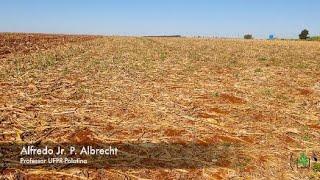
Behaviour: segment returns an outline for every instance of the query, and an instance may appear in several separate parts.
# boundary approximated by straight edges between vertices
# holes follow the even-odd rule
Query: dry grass
[[[75,35],[62,35],[56,34],[58,35],[46,34],[35,34],[15,33],[0,33],[0,59],[5,58],[9,55],[12,54],[27,54],[31,52],[41,51],[57,46],[61,46],[67,43],[85,41],[94,39],[101,36]]]
[[[177,38],[153,38],[105,37],[89,41],[70,43],[27,55],[13,54],[0,61],[0,142],[20,142],[49,141],[58,143],[65,142],[111,143],[124,142],[130,143],[145,142],[174,144],[193,143],[200,145],[218,145],[223,148],[215,150],[221,153],[216,162],[212,161],[200,168],[121,168],[100,169],[82,168],[69,168],[60,170],[22,169],[7,169],[2,172],[8,177],[41,177],[49,175],[58,178],[91,178],[108,177],[113,179],[134,178],[158,179],[179,178],[232,178],[251,177],[255,179],[266,177],[276,177],[284,179],[318,176],[311,171],[302,171],[290,168],[290,154],[303,152],[320,151],[320,118],[320,42],[237,40],[220,40]],[[211,152],[202,152],[201,156],[208,156]]]

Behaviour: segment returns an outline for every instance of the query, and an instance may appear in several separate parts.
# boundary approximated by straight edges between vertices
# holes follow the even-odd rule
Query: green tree
[[[253,39],[253,36],[250,34],[246,34],[245,36],[244,34],[244,39]]]
[[[299,35],[299,39],[304,40],[308,39],[309,37],[308,38],[309,32],[307,29],[304,29]]]

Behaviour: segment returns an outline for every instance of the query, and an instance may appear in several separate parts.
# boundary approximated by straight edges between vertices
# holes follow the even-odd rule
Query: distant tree
[[[304,40],[308,39],[309,37],[308,38],[309,32],[307,29],[304,29],[299,35],[299,39]]]
[[[310,37],[309,40],[314,41],[320,41],[320,36],[312,36],[314,37]]]
[[[246,34],[245,36],[244,34],[244,39],[253,39],[253,36],[250,34]]]

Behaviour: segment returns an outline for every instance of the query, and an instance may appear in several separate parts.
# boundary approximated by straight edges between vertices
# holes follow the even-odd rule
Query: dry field
[[[21,54],[25,54],[36,51],[41,51],[60,45],[64,45],[65,43],[72,42],[77,42],[89,40],[96,38],[96,36],[87,36],[63,35],[37,34],[10,33],[0,33],[0,59],[4,58],[8,55],[13,53],[15,54],[19,53]]]
[[[65,40],[61,37],[55,37],[52,41],[39,35],[32,42],[43,48],[37,51],[19,35],[0,35],[1,41],[0,51],[6,55],[0,60],[0,143],[78,143],[97,144],[118,143],[137,144],[152,143],[154,148],[148,149],[143,153],[128,150],[134,161],[118,167],[89,167],[37,168],[5,167],[0,170],[0,176],[8,178],[38,178],[42,177],[90,179],[108,178],[113,179],[229,179],[258,179],[274,177],[280,179],[320,178],[319,174],[310,169],[297,169],[293,157],[303,152],[309,155],[314,152],[320,154],[320,43],[296,41],[227,40],[175,38],[108,37],[72,40]],[[11,37],[23,45],[10,44],[10,53],[5,50],[3,40],[12,42]],[[28,49],[24,54],[22,49]]]

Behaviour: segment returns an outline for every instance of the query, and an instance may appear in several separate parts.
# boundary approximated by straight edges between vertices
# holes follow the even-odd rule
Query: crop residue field
[[[320,42],[204,39],[188,38],[93,37],[74,36],[35,35],[36,39],[29,43],[25,34],[1,34],[0,39],[0,84],[0,142],[24,143],[37,142],[70,143],[144,143],[149,142],[169,152],[156,161],[157,157],[134,156],[134,152],[130,152],[135,159],[135,166],[103,168],[98,169],[90,168],[69,167],[58,169],[6,168],[0,171],[7,177],[44,177],[48,175],[60,178],[97,178],[101,177],[118,178],[200,178],[215,178],[250,177],[258,178],[269,177],[298,178],[311,172],[292,168],[290,156],[302,152],[320,151],[320,97]],[[185,146],[194,145],[190,151],[183,152],[190,165],[197,165],[197,168],[191,168],[187,165],[179,163],[179,152],[175,149]],[[175,164],[173,168],[163,162]],[[208,148],[206,152],[197,147]],[[145,162],[151,166],[142,166]]]

